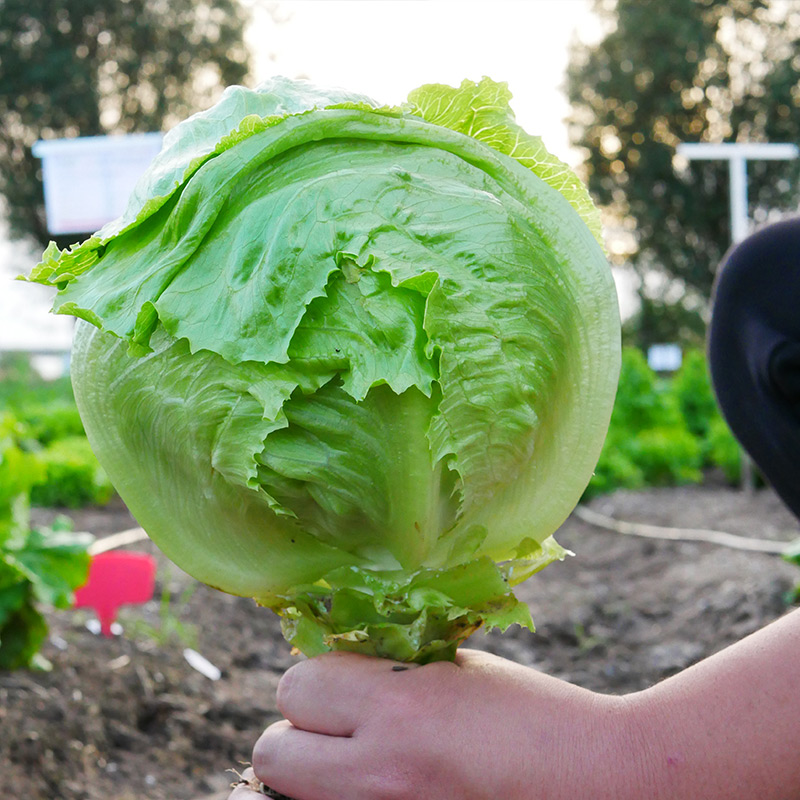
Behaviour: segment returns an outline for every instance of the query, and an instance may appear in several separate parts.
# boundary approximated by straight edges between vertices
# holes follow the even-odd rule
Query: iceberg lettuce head
[[[231,86],[216,106],[177,125],[135,190],[125,214],[81,244],[62,252],[52,244],[29,279],[59,287],[54,310],[79,317],[72,368],[76,397],[93,448],[127,505],[161,550],[191,575],[224,591],[253,598],[282,615],[285,637],[309,655],[334,647],[422,662],[453,656],[456,645],[479,626],[532,625],[528,609],[513,596],[513,586],[564,553],[551,536],[578,501],[592,473],[606,433],[619,369],[619,318],[613,281],[600,243],[597,213],[577,177],[513,120],[506,84],[465,82],[458,88],[429,84],[412,93],[403,108],[384,107],[361,95],[277,78],[254,90]]]

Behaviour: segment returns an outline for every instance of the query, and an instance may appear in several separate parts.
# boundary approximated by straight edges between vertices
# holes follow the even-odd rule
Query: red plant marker
[[[156,561],[154,557],[145,553],[122,551],[109,551],[92,556],[87,582],[75,592],[74,608],[89,607],[95,610],[101,625],[101,633],[106,636],[111,636],[111,625],[115,621],[118,610],[122,605],[144,603],[153,598],[156,568]]]

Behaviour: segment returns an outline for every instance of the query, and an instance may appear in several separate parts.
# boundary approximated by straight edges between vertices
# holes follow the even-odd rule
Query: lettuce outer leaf
[[[270,589],[312,581],[334,567],[361,563],[358,558],[318,541],[294,522],[258,484],[255,457],[271,432],[288,424],[280,408],[299,380],[311,392],[327,375],[293,376],[291,369],[253,363],[234,367],[215,354],[205,350],[190,357],[186,342],[158,334],[152,355],[131,359],[121,339],[85,323],[77,327],[73,349],[72,375],[79,411],[89,422],[90,442],[137,520],[168,557],[199,580],[232,593],[256,598]],[[94,424],[100,419],[113,420],[113,424]]]
[[[422,569],[415,572],[377,573],[352,567],[335,570],[315,585],[296,588],[289,597],[271,596],[259,600],[282,616],[282,628],[285,638],[299,650],[311,656],[334,649],[421,663],[452,659],[459,644],[479,628],[506,630],[512,624],[535,630],[528,607],[513,596],[505,569],[488,558],[482,557],[445,570]],[[545,557],[540,559],[540,568],[556,559],[563,559],[566,552],[548,539]]]
[[[585,186],[565,163],[547,151],[541,137],[530,135],[517,124],[509,104],[512,97],[507,85],[484,78],[478,83],[466,80],[457,88],[439,84],[425,85],[411,92],[408,99],[412,112],[432,123],[450,128],[483,142],[500,152],[512,157],[562,194],[582,218],[600,245],[604,246],[600,215]]]

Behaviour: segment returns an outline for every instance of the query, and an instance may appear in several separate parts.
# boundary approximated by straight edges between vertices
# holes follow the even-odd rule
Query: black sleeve
[[[720,266],[714,291],[708,342],[709,363],[713,385],[722,411],[734,434],[792,512],[800,519],[800,221],[799,217],[771,225],[752,235],[728,253]]]

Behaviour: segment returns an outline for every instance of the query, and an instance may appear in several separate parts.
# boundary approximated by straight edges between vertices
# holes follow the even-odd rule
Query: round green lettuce
[[[81,317],[72,360],[76,397],[94,450],[128,506],[165,553],[197,578],[226,591],[255,598],[283,615],[287,637],[307,653],[334,647],[418,660],[445,657],[478,625],[531,624],[510,587],[564,552],[551,539],[587,485],[605,437],[619,371],[619,318],[611,273],[600,245],[596,212],[577,178],[514,122],[506,86],[489,81],[419,88],[403,108],[385,108],[359,95],[279,78],[255,90],[230,88],[216,107],[179,125],[134,193],[125,216],[65,253],[51,246],[30,279],[60,287],[54,309]]]

